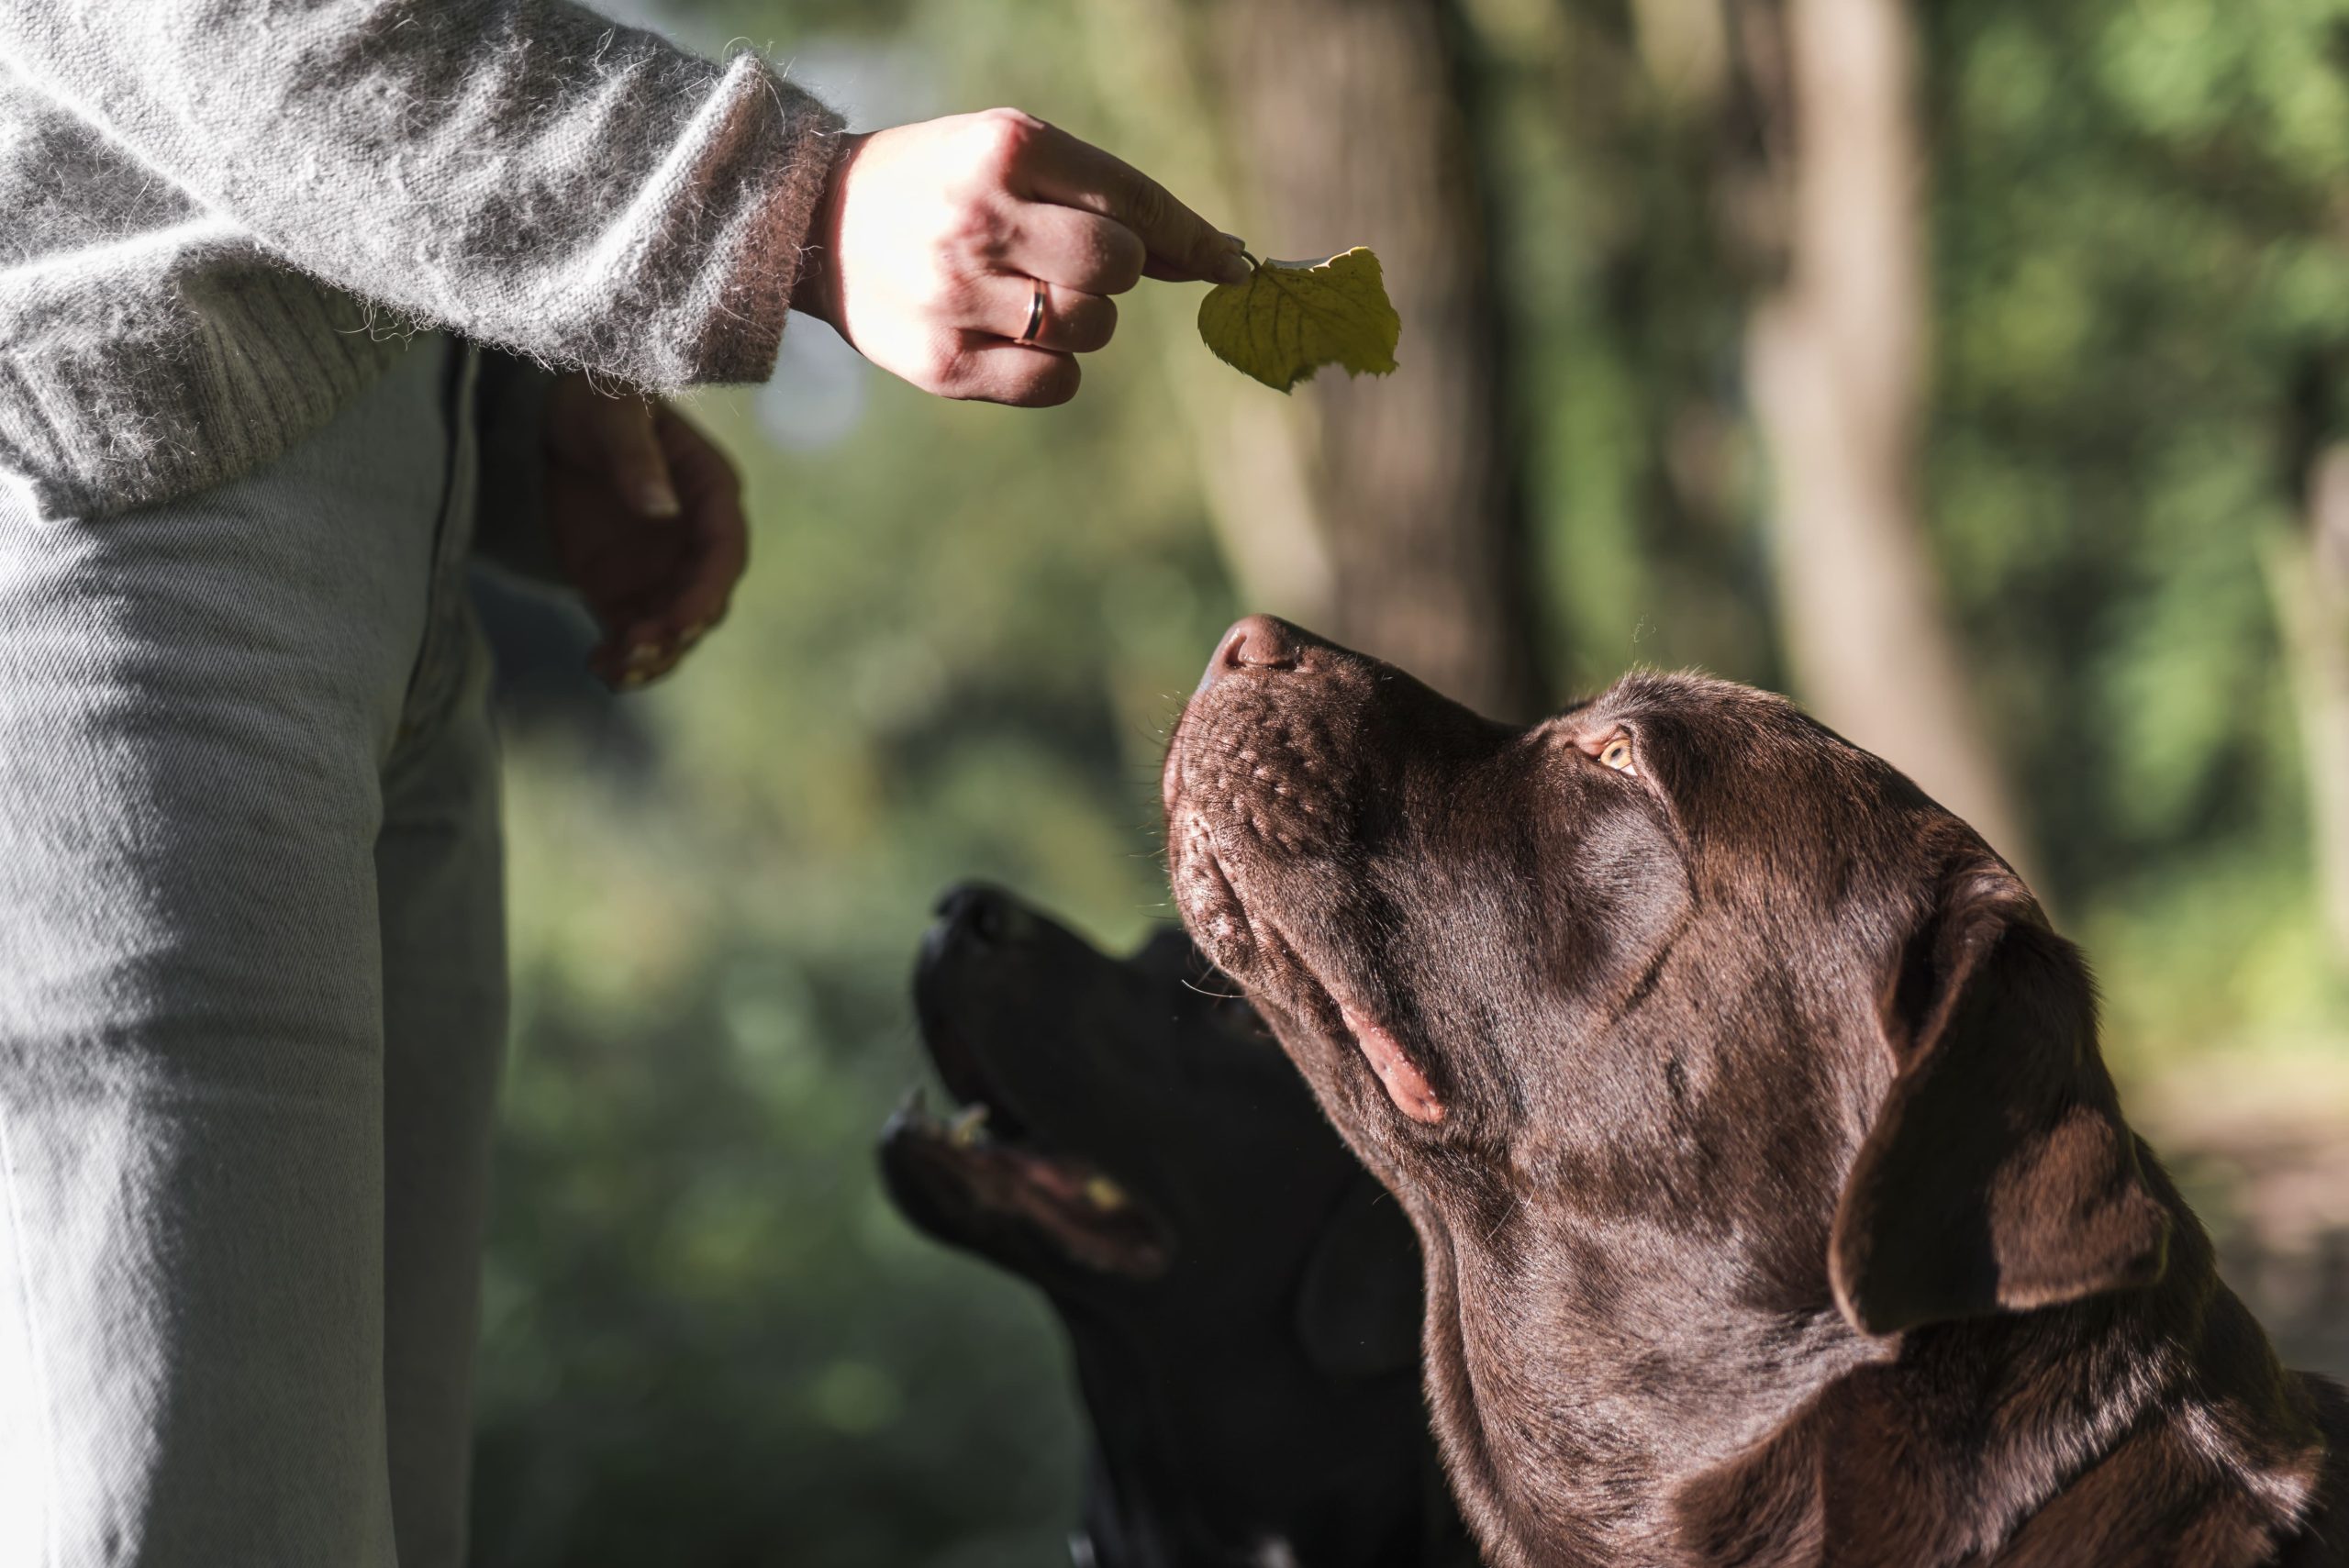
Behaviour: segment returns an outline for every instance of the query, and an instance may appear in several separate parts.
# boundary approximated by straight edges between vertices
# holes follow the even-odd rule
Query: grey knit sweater
[[[751,54],[714,64],[557,0],[0,0],[0,477],[28,481],[44,513],[97,513],[157,500],[227,480],[262,463],[324,421],[385,367],[406,324],[433,324],[547,364],[587,369],[651,389],[765,378],[774,363],[812,208],[829,172],[839,122]]]

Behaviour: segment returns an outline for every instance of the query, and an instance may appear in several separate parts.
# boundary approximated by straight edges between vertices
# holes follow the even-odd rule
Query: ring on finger
[[[1030,311],[1025,328],[1014,341],[1019,346],[1034,346],[1045,324],[1047,299],[1046,284],[1041,281],[1033,281],[1033,293]]]

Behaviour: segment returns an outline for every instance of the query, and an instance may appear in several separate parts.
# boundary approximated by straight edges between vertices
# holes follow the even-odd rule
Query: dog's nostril
[[[1008,928],[1003,898],[992,889],[982,886],[963,886],[952,889],[941,898],[934,912],[936,918],[951,932],[963,933],[981,943],[992,944],[1002,940]]]
[[[967,923],[974,937],[985,943],[993,944],[1000,942],[1007,934],[1004,906],[1000,899],[988,895],[982,895],[968,911]]]
[[[1233,624],[1221,638],[1197,688],[1202,693],[1228,673],[1241,669],[1293,670],[1297,667],[1298,640],[1292,628],[1270,616],[1252,615]]]

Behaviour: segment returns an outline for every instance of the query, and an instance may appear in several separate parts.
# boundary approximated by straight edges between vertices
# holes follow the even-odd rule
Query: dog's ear
[[[2171,1217],[2144,1184],[2137,1148],[2097,1048],[2093,990],[2077,951],[2051,931],[2019,878],[1997,863],[1970,866],[1943,880],[1938,909],[1907,947],[1882,1008],[1897,1073],[1842,1192],[1831,1234],[1830,1275],[1839,1306],[1854,1326],[1872,1335],[1992,1312],[2039,1307],[2157,1280],[2164,1267]]]
[[[1334,1381],[1353,1381],[1415,1366],[1419,1362],[1422,1301],[1422,1271],[1417,1239],[1398,1203],[1366,1173],[1357,1175],[1317,1240],[1302,1278],[1296,1307],[1297,1331],[1314,1369]]]

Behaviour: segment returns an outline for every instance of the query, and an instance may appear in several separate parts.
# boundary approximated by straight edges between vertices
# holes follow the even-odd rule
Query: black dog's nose
[[[1275,617],[1259,614],[1241,618],[1227,629],[1209,661],[1195,695],[1204,692],[1227,674],[1242,668],[1290,670],[1297,668],[1301,640],[1295,628]]]
[[[994,946],[1006,936],[1009,923],[1006,897],[995,888],[978,884],[963,884],[948,891],[933,910],[941,934],[951,936],[966,936],[981,946]]]

